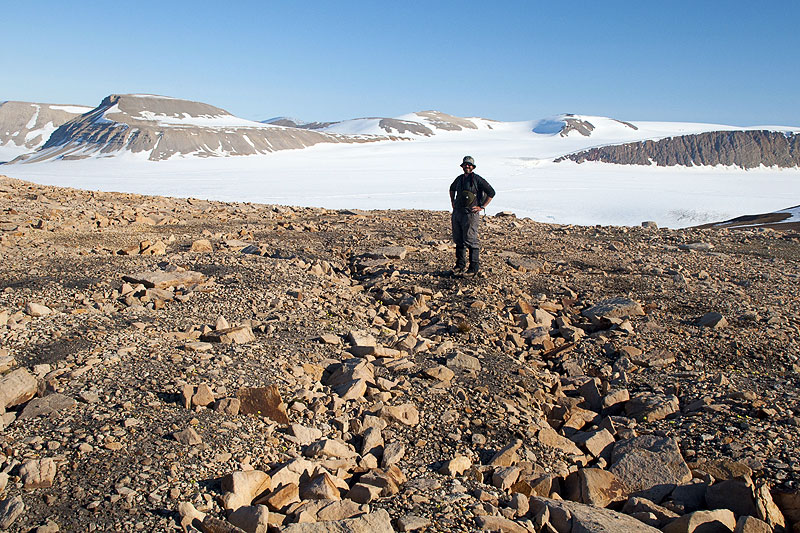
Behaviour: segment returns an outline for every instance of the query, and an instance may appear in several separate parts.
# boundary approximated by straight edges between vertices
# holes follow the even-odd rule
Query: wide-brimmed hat
[[[465,156],[463,159],[461,166],[463,167],[463,166],[468,164],[474,167],[476,167],[474,158],[471,156]]]

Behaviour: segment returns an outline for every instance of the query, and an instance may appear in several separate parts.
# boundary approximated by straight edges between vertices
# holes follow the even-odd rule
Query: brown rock
[[[570,532],[660,533],[658,529],[649,526],[627,515],[607,509],[582,504],[575,502],[536,497],[530,499],[531,514],[540,514],[545,508],[549,513],[550,523],[558,533]]]
[[[728,326],[728,323],[724,316],[719,313],[715,312],[709,312],[702,316],[698,321],[698,325],[714,329],[720,329]]]
[[[73,408],[77,405],[76,400],[68,396],[58,393],[54,393],[43,397],[32,399],[24,408],[18,417],[19,420],[33,418],[39,416],[46,416],[56,412]]]
[[[732,511],[723,508],[711,511],[697,511],[688,515],[684,515],[666,525],[662,528],[663,533],[691,533],[695,532],[712,533],[729,533],[733,531],[736,526],[736,520]]]
[[[262,505],[254,505],[252,506],[242,506],[232,512],[228,517],[228,521],[235,526],[240,528],[248,533],[267,533],[269,522],[269,512],[266,506]]]
[[[277,511],[281,511],[291,504],[300,501],[299,496],[299,486],[294,483],[285,484],[262,497],[256,498],[253,503],[260,504],[265,504],[272,510]]]
[[[256,340],[252,330],[249,326],[237,326],[225,329],[211,331],[201,336],[201,340],[205,342],[212,342],[224,344],[247,344]]]
[[[382,489],[379,487],[359,482],[350,489],[347,494],[347,498],[361,504],[366,504],[378,499],[381,495]]]
[[[35,377],[28,372],[26,368],[18,368],[0,378],[0,405],[5,409],[24,403],[33,398],[38,389],[38,383]]]
[[[182,444],[191,446],[198,445],[202,443],[202,439],[201,438],[194,429],[190,427],[182,431],[176,432],[172,434],[175,440]]]
[[[442,381],[449,382],[455,377],[455,373],[449,368],[442,365],[438,365],[424,370],[424,374],[432,379]]]
[[[546,427],[539,430],[537,437],[540,443],[546,446],[558,449],[568,454],[575,455],[582,455],[581,450],[570,440],[558,434],[556,431],[549,427]]]
[[[603,318],[617,318],[637,316],[642,316],[645,314],[640,304],[628,298],[622,297],[616,297],[610,299],[604,300],[591,307],[584,310],[582,314],[594,322],[600,321]]]
[[[419,424],[420,420],[419,415],[419,411],[413,403],[407,403],[397,406],[385,406],[382,411],[382,415],[390,419],[401,423],[408,426],[415,426]]]
[[[52,486],[56,475],[56,465],[52,458],[45,458],[41,459],[34,459],[26,461],[20,468],[19,474],[25,490],[29,490],[41,488],[47,488]]]
[[[240,413],[245,414],[256,414],[270,419],[281,424],[288,424],[289,420],[285,405],[282,401],[277,385],[271,385],[267,387],[244,388],[238,389],[237,396],[241,404],[240,407]]]
[[[191,401],[192,405],[205,407],[214,402],[215,398],[212,390],[209,385],[204,383],[198,386],[195,392],[192,397]]]
[[[480,516],[475,518],[475,520],[477,527],[484,531],[498,531],[504,533],[529,533],[528,529],[517,523],[512,520],[499,516]]]
[[[308,482],[300,486],[300,495],[303,500],[340,500],[341,496],[337,485],[328,473],[323,473],[314,477]]]
[[[500,467],[496,468],[492,476],[492,485],[502,490],[509,490],[518,479],[521,471],[520,467],[512,466],[507,466],[505,467]]]
[[[566,478],[566,497],[571,500],[599,507],[605,507],[614,502],[626,500],[627,491],[621,482],[610,472],[597,468],[584,468],[572,473]]]
[[[522,441],[518,439],[507,445],[496,453],[489,461],[489,465],[495,467],[502,467],[511,466],[515,464],[519,461],[518,451],[522,445]]]
[[[570,439],[596,458],[602,457],[609,461],[615,440],[612,434],[606,429],[597,430],[597,431],[585,432],[580,432],[573,435]]]
[[[283,529],[281,533],[394,533],[394,529],[391,524],[391,519],[387,511],[380,509],[377,511],[354,518],[337,521],[329,521],[314,523],[305,523],[291,524]]]
[[[733,533],[773,533],[773,528],[765,522],[757,518],[750,516],[743,516],[738,519]]]
[[[460,476],[472,466],[472,461],[467,457],[462,455],[458,455],[447,462],[439,469],[439,473],[450,476]]]
[[[213,248],[212,244],[209,240],[205,239],[199,239],[192,242],[191,249],[192,252],[201,253],[209,252],[213,252]]]
[[[625,405],[625,411],[628,417],[636,419],[638,421],[654,421],[663,419],[670,415],[679,411],[679,401],[677,397],[673,395],[668,396],[645,392],[638,394],[630,399]]]
[[[304,454],[308,457],[318,457],[337,458],[348,459],[358,456],[357,452],[349,445],[339,440],[326,438],[313,443],[304,449]]]
[[[800,524],[800,491],[788,492],[778,491],[773,494],[775,501],[787,520],[789,524]]]
[[[723,459],[703,460],[688,464],[693,471],[704,472],[711,475],[718,482],[746,476],[751,477],[753,473],[752,469],[746,464],[740,461],[735,461],[730,459],[722,458]]]
[[[248,533],[240,528],[224,520],[218,519],[210,515],[206,515],[202,522],[202,531],[205,533]]]
[[[249,506],[258,495],[270,489],[271,480],[270,476],[264,472],[259,470],[251,470],[249,471],[236,471],[224,476],[221,480],[221,487],[225,494],[223,496],[223,507],[227,510],[235,510],[243,506]]]
[[[638,518],[649,525],[660,528],[679,517],[676,513],[651,501],[644,498],[634,497],[630,497],[622,509],[624,513]],[[648,515],[648,519],[643,518]]]
[[[635,438],[618,441],[615,445],[612,456],[612,464],[609,469],[626,487],[630,493],[636,493],[658,503],[678,485],[690,481],[692,475],[681,454],[677,442],[674,438],[664,438],[651,435],[644,435]]]
[[[240,400],[237,398],[221,398],[215,405],[214,410],[221,413],[232,416],[236,415],[240,412],[241,404]]]

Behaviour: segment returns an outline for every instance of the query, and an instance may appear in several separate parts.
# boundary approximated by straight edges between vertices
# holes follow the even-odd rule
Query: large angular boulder
[[[544,512],[549,513],[549,524],[559,533],[621,533],[660,533],[660,530],[645,524],[634,518],[618,512],[574,502],[544,498],[534,496],[530,498],[531,514],[537,515]]]
[[[688,515],[684,515],[671,522],[661,529],[665,533],[729,533],[733,531],[736,526],[736,519],[731,511],[726,509],[718,509],[711,511],[697,511]]]
[[[654,421],[663,419],[670,415],[679,411],[679,399],[674,395],[663,395],[645,392],[636,395],[628,400],[625,404],[625,410],[626,414],[629,418],[633,418],[640,422],[645,421]]]
[[[627,496],[626,489],[620,481],[610,472],[597,468],[584,468],[572,473],[566,478],[566,496],[569,500],[599,507],[606,507],[613,502],[625,500]]]
[[[629,492],[649,499],[659,504],[676,486],[692,479],[692,474],[682,456],[676,440],[673,438],[644,435],[630,439],[618,441],[615,445],[609,470],[625,485]]]
[[[269,490],[271,483],[271,477],[263,471],[255,470],[249,471],[236,471],[221,478],[221,487],[224,492],[223,499],[223,507],[228,510],[234,511],[239,508],[245,506],[250,506],[253,500],[261,493]]]
[[[604,300],[582,311],[582,315],[588,318],[593,322],[597,322],[604,318],[617,318],[637,316],[641,316],[645,314],[640,304],[628,298],[622,297],[617,297]]]
[[[35,377],[25,368],[18,368],[0,378],[0,407],[6,409],[24,403],[33,398],[37,391],[38,387],[38,383]]]
[[[765,483],[755,484],[749,476],[745,475],[713,484],[706,490],[706,504],[711,509],[729,509],[737,516],[754,516],[768,523],[771,527],[780,528],[785,527],[785,519],[782,513],[773,500],[768,487]]]

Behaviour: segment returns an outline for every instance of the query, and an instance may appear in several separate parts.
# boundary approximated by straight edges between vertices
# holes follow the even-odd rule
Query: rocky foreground
[[[79,191],[0,179],[0,530],[45,532],[66,531],[506,531],[583,532],[800,531],[799,281],[800,236],[789,232],[557,226],[503,216],[485,218],[483,274],[475,280],[453,279],[446,274],[453,260],[446,212],[353,212]]]

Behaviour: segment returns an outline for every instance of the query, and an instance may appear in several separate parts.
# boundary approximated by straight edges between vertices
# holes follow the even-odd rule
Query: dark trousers
[[[458,208],[453,211],[451,218],[453,240],[456,246],[456,253],[457,263],[461,264],[466,262],[466,250],[469,249],[469,253],[470,264],[477,265],[478,261],[480,246],[478,238],[478,231],[480,219],[480,212],[472,213]]]

